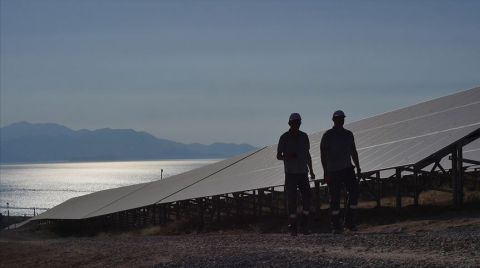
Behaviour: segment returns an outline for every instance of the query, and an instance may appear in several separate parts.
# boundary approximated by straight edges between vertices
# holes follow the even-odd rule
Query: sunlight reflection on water
[[[33,215],[33,207],[37,208],[37,213],[57,205],[71,198],[102,190],[152,181],[160,179],[162,168],[164,178],[185,172],[218,161],[218,159],[203,159],[199,160],[170,160],[148,161],[114,162],[64,163],[30,164],[0,165],[0,213],[6,214],[8,201],[11,215]]]

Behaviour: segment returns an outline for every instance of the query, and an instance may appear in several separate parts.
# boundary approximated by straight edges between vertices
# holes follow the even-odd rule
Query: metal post
[[[255,190],[253,190],[252,193],[253,209],[253,215],[256,216],[257,214],[257,202],[256,197],[257,199],[257,193],[256,195],[257,191]]]
[[[462,146],[458,146],[457,155],[458,155],[457,159],[458,163],[459,181],[459,205],[463,205],[464,197],[464,178],[463,159],[463,148]]]
[[[380,177],[380,173],[378,170],[375,174],[375,179],[377,186],[377,196],[376,203],[377,208],[381,207],[382,188],[382,182]]]
[[[419,200],[418,182],[418,173],[416,170],[414,173],[414,205],[417,206],[418,206]]]
[[[401,174],[402,172],[400,168],[397,168],[396,171],[396,208],[399,209],[402,207],[402,197],[401,180],[402,179]]]
[[[258,216],[260,217],[262,216],[263,208],[263,198],[264,190],[262,189],[258,191],[258,209],[259,207]]]
[[[458,150],[454,149],[452,152],[452,158],[451,156],[452,166],[452,186],[453,198],[453,202],[454,206],[457,206],[459,202],[458,189],[459,188],[458,185],[459,178],[458,177],[458,160],[457,162],[458,157],[457,156]]]

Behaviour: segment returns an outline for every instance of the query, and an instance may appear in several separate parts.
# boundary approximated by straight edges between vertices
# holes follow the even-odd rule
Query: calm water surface
[[[159,180],[163,168],[163,178],[182,173],[220,160],[217,159],[209,159],[207,160],[172,160],[150,161],[114,162],[70,163],[30,164],[0,165],[0,213],[7,214],[7,201],[9,205],[10,215],[32,215],[34,207],[38,213],[57,205],[71,198],[102,190],[135,184]]]

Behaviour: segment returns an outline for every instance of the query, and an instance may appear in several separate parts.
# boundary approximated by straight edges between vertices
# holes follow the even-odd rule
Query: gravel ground
[[[18,232],[0,232],[0,267],[56,267],[75,266],[98,267],[278,267],[443,267],[480,267],[480,218],[477,213],[466,217],[462,216],[445,219],[409,221],[381,226],[362,226],[358,232],[339,235],[321,233],[292,237],[287,234],[261,234],[245,231],[236,231],[167,236],[159,235],[143,235],[136,233],[128,233],[113,235],[103,234],[92,237],[71,237],[65,238],[45,237]]]

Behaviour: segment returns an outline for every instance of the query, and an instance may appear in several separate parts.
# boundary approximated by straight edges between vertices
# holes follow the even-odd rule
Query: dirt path
[[[374,227],[362,226],[359,232],[334,235],[326,233],[314,234],[306,236],[301,235],[293,238],[286,234],[260,234],[252,232],[236,231],[232,232],[167,236],[149,236],[130,233],[118,235],[100,235],[95,237],[69,238],[48,238],[19,233],[0,233],[0,267],[57,267],[74,266],[97,267],[237,267],[371,267],[401,266],[406,267],[480,267],[480,219],[477,214],[467,218],[463,216],[428,220],[409,221]]]

